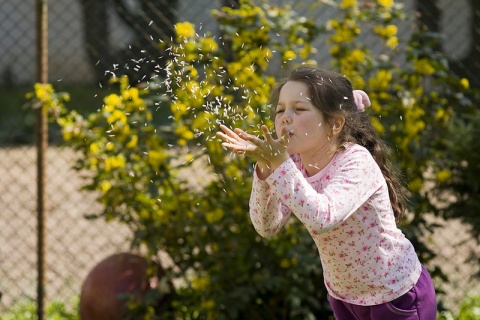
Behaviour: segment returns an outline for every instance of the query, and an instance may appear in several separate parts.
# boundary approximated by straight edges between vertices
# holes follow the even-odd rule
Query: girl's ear
[[[342,116],[338,116],[333,119],[332,131],[333,135],[340,133],[345,123],[345,118]]]

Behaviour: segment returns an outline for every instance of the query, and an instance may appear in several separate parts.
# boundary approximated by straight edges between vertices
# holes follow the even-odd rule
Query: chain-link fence
[[[199,33],[217,33],[217,26],[210,14],[211,10],[224,5],[232,5],[235,1],[187,0],[50,0],[49,4],[49,81],[72,94],[72,105],[91,110],[99,109],[106,78],[113,73],[125,73],[138,81],[158,62],[158,43],[169,39],[172,35],[174,22],[186,20],[195,24]],[[0,116],[2,127],[0,131],[0,288],[1,295],[0,314],[16,302],[36,297],[36,163],[37,159],[34,145],[34,113],[24,107],[24,95],[35,81],[35,1],[2,0],[0,4]],[[129,234],[126,227],[101,221],[87,221],[82,215],[101,211],[93,194],[79,191],[82,185],[81,174],[71,169],[75,153],[67,148],[50,147],[47,152],[47,226],[46,253],[47,273],[46,291],[48,299],[66,300],[79,294],[82,281],[93,266],[109,254],[129,249]],[[446,35],[442,48],[449,55],[454,71],[470,79],[472,85],[478,86],[480,79],[479,53],[480,7],[473,1],[444,0],[414,1],[404,1],[407,18],[399,27],[399,36],[408,38],[413,20],[419,17],[425,25]],[[480,252],[474,240],[470,238],[466,227],[458,223],[438,221],[446,226],[433,233],[430,242],[438,255],[434,263],[442,266],[451,280],[441,286],[446,292],[446,306],[456,308],[463,297],[472,292],[480,292],[479,267],[471,258],[480,256]],[[329,19],[333,12],[324,9],[310,10],[313,0],[294,2],[298,11],[319,21]],[[324,65],[328,64],[328,53],[323,43],[326,38],[319,37],[316,41],[318,52],[317,59]],[[58,133],[53,129],[49,134],[53,143]],[[292,1],[270,1],[276,4],[286,4]],[[372,39],[364,38],[366,43]]]

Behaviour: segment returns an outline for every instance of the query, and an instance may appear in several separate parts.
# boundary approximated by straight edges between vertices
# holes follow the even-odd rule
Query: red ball
[[[131,295],[139,299],[150,289],[150,281],[146,276],[146,271],[148,267],[147,260],[141,256],[130,253],[119,253],[108,257],[99,263],[91,270],[83,284],[81,291],[79,308],[81,320],[119,320],[124,318],[128,309],[126,303]],[[159,269],[160,273],[164,270]],[[157,276],[164,276],[160,274]]]

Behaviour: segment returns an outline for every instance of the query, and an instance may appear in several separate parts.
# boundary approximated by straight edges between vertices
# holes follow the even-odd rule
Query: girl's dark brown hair
[[[289,81],[298,81],[304,83],[308,86],[310,98],[314,106],[321,111],[328,123],[332,126],[334,117],[341,116],[345,117],[345,123],[343,128],[338,137],[339,144],[339,148],[343,148],[344,144],[349,142],[358,144],[366,148],[371,154],[379,166],[388,186],[389,195],[393,210],[397,221],[402,217],[405,211],[405,197],[402,186],[400,177],[391,162],[391,154],[390,150],[380,138],[378,134],[374,129],[367,113],[359,111],[354,101],[352,85],[348,78],[336,72],[319,68],[315,66],[302,65],[291,72],[287,78],[280,82],[276,89],[272,94],[273,107],[277,107],[280,91],[285,83]]]

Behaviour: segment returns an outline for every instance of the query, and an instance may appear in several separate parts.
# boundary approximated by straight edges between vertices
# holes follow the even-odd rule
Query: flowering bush
[[[94,173],[86,189],[98,192],[100,201],[104,206],[103,213],[89,216],[116,220],[127,224],[133,231],[132,247],[143,249],[152,260],[162,263],[160,252],[166,252],[172,260],[168,275],[178,284],[172,304],[176,317],[183,319],[206,318],[212,319],[310,317],[325,318],[329,313],[316,249],[308,234],[297,224],[292,224],[278,238],[267,241],[259,237],[249,222],[248,213],[252,163],[245,158],[228,156],[214,137],[220,123],[256,131],[262,123],[270,126],[268,99],[275,78],[267,71],[273,59],[286,69],[297,56],[307,58],[313,50],[311,43],[316,28],[310,20],[298,16],[288,7],[256,6],[246,0],[238,9],[225,8],[214,12],[222,27],[222,40],[231,42],[228,61],[224,49],[212,35],[198,36],[194,26],[186,21],[176,24],[176,37],[167,49],[171,59],[163,69],[165,76],[151,79],[148,90],[130,86],[127,77],[112,79],[119,87],[119,93],[107,96],[101,109],[85,118],[72,111],[58,119],[65,141],[82,153],[76,167]],[[169,108],[173,140],[154,124],[154,112],[159,108]],[[133,306],[132,317],[155,317],[154,298],[150,306],[142,305]],[[183,172],[194,175],[195,181],[189,181]],[[151,290],[158,295],[166,294],[156,287]],[[202,168],[202,173],[193,171],[198,163]]]

